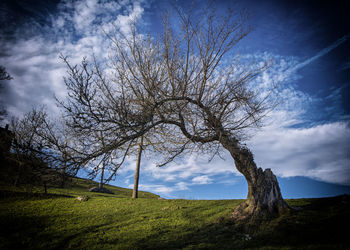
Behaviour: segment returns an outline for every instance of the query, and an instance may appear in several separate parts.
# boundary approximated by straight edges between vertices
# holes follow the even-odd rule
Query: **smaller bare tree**
[[[22,182],[34,185],[44,185],[46,193],[47,184],[64,187],[67,181],[70,177],[75,176],[80,168],[80,165],[74,162],[73,152],[70,150],[75,144],[73,136],[61,120],[57,119],[53,120],[49,118],[45,108],[42,107],[26,113],[22,119],[12,119],[11,125],[11,129],[15,136],[13,144],[13,155],[11,158],[17,170],[14,173],[16,185]]]
[[[76,144],[74,134],[72,134],[70,129],[65,125],[64,120],[57,118],[56,119],[50,118],[46,115],[42,126],[43,128],[39,131],[37,131],[37,135],[40,139],[43,146],[45,148],[46,160],[50,165],[53,168],[60,174],[60,186],[61,188],[65,187],[67,180],[71,177],[76,175],[81,167],[81,166],[73,161],[74,157],[71,148],[74,148]],[[46,114],[46,110],[42,111]]]
[[[12,157],[10,157],[10,163],[9,167],[11,167],[10,171],[14,175],[10,177],[14,179],[14,185],[26,184],[30,187],[37,185],[43,185],[46,194],[47,190],[47,183],[53,183],[57,178],[57,173],[49,167],[47,160],[47,154],[44,150],[42,140],[38,135],[43,128],[44,121],[46,118],[46,113],[42,110],[36,110],[34,109],[30,112],[26,113],[22,119],[12,119],[11,124],[11,129],[14,134],[15,138],[12,145],[13,150]]]

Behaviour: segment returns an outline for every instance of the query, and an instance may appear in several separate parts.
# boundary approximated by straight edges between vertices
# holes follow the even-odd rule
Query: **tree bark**
[[[135,171],[134,186],[133,191],[132,198],[138,198],[138,188],[139,178],[140,164],[142,152],[143,138],[143,136],[141,136],[140,139],[139,148],[137,158],[136,168]]]
[[[221,139],[222,146],[229,151],[234,160],[237,169],[245,178],[248,184],[248,191],[247,200],[239,205],[235,210],[233,214],[233,218],[240,220],[257,220],[273,216],[277,216],[288,210],[289,207],[282,197],[278,182],[276,176],[272,173],[271,169],[265,169],[265,171],[257,167],[254,161],[253,156],[250,150],[240,145],[238,141],[231,138],[225,137]]]

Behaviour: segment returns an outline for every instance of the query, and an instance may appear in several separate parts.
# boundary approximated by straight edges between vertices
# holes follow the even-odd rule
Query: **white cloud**
[[[169,182],[178,182],[183,181],[190,185],[191,183],[202,184],[208,184],[204,181],[210,182],[211,180],[210,176],[218,175],[223,174],[239,174],[234,165],[232,158],[229,157],[225,160],[216,157],[209,163],[209,156],[197,154],[194,153],[190,155],[185,155],[180,159],[175,162],[173,162],[168,165],[161,168],[156,167],[152,159],[146,163],[143,161],[143,168],[145,172],[153,178],[157,180],[161,180]]]
[[[96,13],[98,10],[98,4],[97,0],[89,0],[85,1],[80,1],[76,2],[75,7],[74,16],[73,18],[76,30],[85,32],[87,29],[87,27],[89,27],[96,17]]]
[[[249,143],[254,153],[257,165],[264,168],[270,168],[278,175],[282,177],[304,176],[328,182],[350,185],[350,143],[350,128],[348,123],[344,122],[335,122],[308,128],[288,128],[272,126],[266,128],[257,134]]]
[[[192,179],[192,183],[195,184],[203,185],[204,184],[208,184],[212,183],[212,179],[209,176],[203,175],[199,176],[197,176]]]
[[[170,187],[165,185],[151,184],[140,184],[139,186],[139,190],[147,191],[150,192],[158,194],[166,195],[170,195],[175,189],[174,187]],[[129,188],[133,188],[133,185],[129,185]]]
[[[49,113],[54,114],[59,113],[53,97],[54,93],[57,97],[62,98],[67,94],[63,80],[66,70],[65,66],[59,58],[60,53],[69,57],[71,63],[75,64],[79,63],[84,56],[92,56],[93,53],[98,58],[107,58],[109,50],[109,43],[104,32],[102,27],[109,24],[115,24],[111,27],[117,27],[124,31],[131,20],[137,20],[142,17],[143,11],[140,2],[134,2],[124,1],[120,2],[110,1],[105,1],[89,0],[87,1],[76,1],[72,3],[68,1],[64,1],[58,5],[57,9],[61,11],[51,19],[52,25],[51,30],[45,29],[38,31],[30,37],[26,37],[22,34],[29,34],[24,32],[17,32],[17,37],[13,40],[0,40],[4,51],[6,51],[6,56],[0,57],[0,65],[4,65],[13,78],[5,87],[4,91],[0,95],[8,111],[9,115],[21,116],[28,111],[34,106],[45,104],[48,108]],[[119,22],[120,18],[130,21]]]
[[[187,183],[183,182],[177,182],[175,186],[176,190],[189,190],[188,185]]]
[[[132,11],[129,14],[125,15],[118,15],[117,19],[115,23],[116,25],[120,27],[120,31],[125,35],[129,35],[131,32],[130,28],[130,24],[131,24],[136,21],[141,17],[143,10],[143,9],[138,2],[134,2]]]

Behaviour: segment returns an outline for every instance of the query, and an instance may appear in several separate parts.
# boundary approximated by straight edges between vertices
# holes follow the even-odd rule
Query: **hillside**
[[[159,249],[282,249],[350,249],[350,240],[346,230],[350,221],[350,200],[348,196],[318,199],[306,199],[286,200],[290,205],[302,208],[263,225],[253,233],[242,232],[240,225],[235,225],[229,216],[242,200],[159,200],[157,195],[145,192],[140,192],[140,198],[135,200],[130,198],[132,190],[110,186],[106,186],[116,194],[104,194],[87,192],[87,189],[95,184],[84,179],[75,179],[71,186],[65,189],[49,189],[48,195],[38,193],[28,194],[19,189],[14,189],[2,184],[0,188],[0,217],[2,231],[0,241],[0,249]],[[91,197],[86,201],[79,201],[75,198],[82,195]]]

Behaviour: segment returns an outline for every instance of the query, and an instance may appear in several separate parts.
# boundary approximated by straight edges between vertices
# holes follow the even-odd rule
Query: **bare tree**
[[[95,62],[90,64],[84,59],[81,66],[72,66],[64,56],[69,75],[65,80],[69,93],[67,100],[59,102],[65,110],[69,126],[80,134],[86,136],[95,131],[103,131],[106,140],[104,146],[95,147],[96,143],[94,137],[83,141],[77,152],[82,159],[89,160],[116,149],[144,135],[152,134],[154,149],[164,148],[164,161],[158,165],[164,165],[183,153],[196,150],[214,155],[225,149],[230,153],[239,172],[243,174],[248,183],[248,199],[235,210],[234,216],[241,219],[267,216],[285,211],[288,207],[282,197],[276,177],[269,168],[264,171],[256,166],[252,153],[243,143],[252,128],[262,127],[262,119],[272,107],[269,102],[269,95],[262,95],[254,85],[254,79],[267,68],[268,63],[260,64],[249,63],[234,56],[235,45],[248,34],[249,30],[245,24],[247,15],[230,11],[224,15],[208,8],[194,13],[176,8],[177,19],[167,16],[164,20],[163,34],[157,37],[146,36],[138,32],[136,24],[130,26],[130,33],[117,32],[109,35],[113,49],[109,66],[105,68],[100,66]],[[168,20],[176,20],[173,24]],[[180,24],[180,28],[173,28]]]
[[[68,127],[62,118],[50,120],[45,113],[45,118],[43,121],[42,129],[35,134],[40,138],[42,144],[46,150],[45,151],[46,161],[61,174],[61,187],[63,188],[68,177],[75,176],[81,168],[88,171],[89,177],[91,179],[95,179],[99,173],[100,175],[99,191],[109,191],[102,187],[115,177],[120,166],[124,162],[125,158],[129,151],[131,143],[126,147],[121,147],[123,150],[113,150],[106,152],[98,157],[89,159],[89,160],[82,159],[77,150],[81,145],[77,139],[82,140],[88,139],[80,135],[76,135],[73,130]],[[88,136],[88,138],[93,138],[97,141],[94,147],[105,147],[105,136],[102,130]]]
[[[36,136],[40,139],[41,144],[44,149],[45,159],[49,164],[53,168],[59,173],[60,177],[59,185],[61,188],[65,187],[67,180],[71,177],[76,175],[81,167],[81,166],[73,161],[73,153],[70,149],[75,147],[75,137],[71,130],[65,125],[64,120],[60,118],[53,119],[48,117],[46,110],[42,108],[41,112],[45,113],[45,119],[43,119],[42,128],[36,132]]]
[[[48,159],[49,154],[44,148],[42,138],[38,135],[43,128],[44,121],[46,118],[46,113],[42,110],[35,110],[35,109],[30,112],[26,113],[22,119],[12,119],[11,124],[11,129],[14,135],[14,138],[12,148],[13,150],[11,156],[9,156],[9,168],[7,172],[13,174],[8,178],[13,180],[15,185],[17,186],[21,184],[31,187],[38,185],[43,185],[46,194],[47,190],[47,184],[53,184],[57,179],[58,175],[56,171],[49,167]]]
[[[15,184],[22,183],[37,185],[44,185],[46,193],[47,184],[64,187],[67,181],[70,177],[75,176],[80,168],[80,165],[75,163],[72,152],[69,148],[75,148],[74,137],[60,119],[50,120],[45,109],[46,108],[42,107],[38,109],[33,108],[30,112],[26,113],[22,119],[12,119],[11,125],[11,129],[15,137],[12,148],[14,153],[10,158],[18,170],[14,173],[15,179]]]

